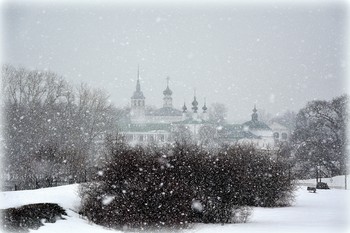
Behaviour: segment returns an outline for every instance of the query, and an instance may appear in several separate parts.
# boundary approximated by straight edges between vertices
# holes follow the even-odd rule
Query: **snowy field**
[[[319,190],[315,194],[307,192],[305,186],[301,186],[295,193],[296,197],[293,207],[277,208],[254,208],[253,214],[248,223],[242,224],[229,224],[225,225],[213,224],[195,224],[192,228],[180,231],[186,233],[223,232],[258,233],[278,233],[290,232],[301,233],[305,232],[329,233],[350,232],[350,229],[347,221],[350,217],[348,209],[348,198],[350,191],[341,189]],[[59,220],[55,223],[47,223],[42,227],[37,230],[32,230],[29,232],[42,233],[68,233],[72,232],[97,233],[101,233],[122,232],[108,229],[102,227],[88,222],[80,217],[74,212],[78,209],[79,203],[79,198],[77,194],[78,184],[65,186],[35,190],[22,191],[0,192],[0,208],[18,207],[25,204],[51,202],[52,203],[57,203],[67,210],[68,217],[64,220]]]

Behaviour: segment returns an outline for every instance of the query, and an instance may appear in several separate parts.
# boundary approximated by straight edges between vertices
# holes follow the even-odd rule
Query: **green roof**
[[[175,122],[172,124],[204,124],[208,123],[208,122],[201,119],[196,120],[192,118],[187,118],[189,119],[186,119],[182,121]]]
[[[237,140],[245,138],[254,139],[259,139],[260,137],[255,135],[248,131],[230,131],[232,132],[228,132],[230,133],[225,136],[228,138],[235,139]]]
[[[224,129],[229,130],[243,130],[243,128],[242,124],[226,124],[222,126]]]
[[[168,107],[162,107],[162,108],[155,110],[148,115],[157,116],[182,116],[182,112],[181,111],[174,108]]]
[[[261,137],[257,136],[250,132],[244,129],[243,125],[239,124],[226,124],[225,126],[224,124],[221,130],[222,130],[222,134],[225,138],[238,140],[243,138],[256,139],[260,138]]]
[[[161,123],[147,123],[139,124],[132,123],[128,124],[118,125],[121,132],[146,132],[158,130],[162,130],[169,131],[170,133],[171,128],[171,124]]]
[[[259,121],[255,121],[251,120],[252,121],[248,121],[244,123],[243,122],[243,127],[249,127],[249,130],[270,130],[272,129],[263,122]]]

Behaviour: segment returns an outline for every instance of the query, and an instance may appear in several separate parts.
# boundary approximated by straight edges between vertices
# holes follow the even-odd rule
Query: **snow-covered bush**
[[[170,225],[175,226],[188,224],[189,214],[192,213],[191,205],[193,194],[192,188],[183,180],[179,180],[180,177],[184,178],[189,175],[189,169],[182,169],[178,170],[165,156],[156,156],[141,148],[132,148],[124,147],[117,151],[113,158],[100,173],[99,181],[95,183],[82,186],[81,190],[83,203],[81,212],[88,217],[88,219],[96,223],[111,227],[142,227]],[[185,173],[180,175],[180,171]]]
[[[252,147],[233,146],[220,148],[217,153],[211,152],[194,145],[177,143],[161,147],[154,146],[146,148],[138,147],[130,147],[115,140],[110,140],[110,150],[110,159],[98,174],[98,178],[95,182],[83,185],[80,192],[82,199],[82,206],[81,213],[91,221],[105,226],[118,228],[125,227],[135,227],[142,228],[168,226],[177,227],[184,227],[193,222],[216,223],[227,223],[246,222],[251,213],[251,206],[275,206],[288,205],[291,200],[291,194],[294,188],[286,166],[282,162],[272,159],[268,155],[263,155]]]
[[[62,215],[67,215],[64,209],[58,205],[53,203],[39,203],[35,204],[25,205],[18,208],[12,208],[0,210],[1,218],[0,230],[1,229],[7,232],[28,232],[28,229],[38,229],[39,227],[44,225],[44,222],[54,223],[58,219],[64,219]]]

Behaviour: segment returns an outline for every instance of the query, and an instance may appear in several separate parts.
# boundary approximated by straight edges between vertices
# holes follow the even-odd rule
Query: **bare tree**
[[[220,103],[214,103],[210,106],[209,111],[209,120],[214,123],[217,124],[223,124],[226,122],[227,110],[226,106],[224,104]]]
[[[40,148],[57,140],[57,129],[59,129],[56,118],[60,116],[57,113],[58,107],[65,102],[65,91],[67,84],[59,77],[55,74],[50,72],[30,71],[21,68],[17,69],[10,66],[4,66],[2,71],[4,99],[5,103],[4,110],[4,128],[6,148],[5,152],[6,154],[5,160],[7,165],[4,170],[8,171],[12,177],[32,187],[31,162]]]
[[[279,116],[274,117],[269,121],[274,122],[276,122],[286,127],[290,130],[293,131],[295,129],[296,125],[296,113],[292,111],[287,111],[285,112]]]
[[[193,136],[190,130],[184,125],[177,125],[172,129],[171,136],[171,137],[173,141],[185,144],[192,143],[193,141]]]
[[[201,145],[205,146],[206,147],[211,147],[215,145],[216,128],[214,126],[210,125],[203,125],[199,130],[199,138]]]
[[[11,66],[3,66],[2,73],[4,99],[4,121],[5,157],[4,170],[12,179],[21,184],[19,188],[35,188],[40,184],[39,179],[46,179],[46,172],[62,173],[61,179],[69,178],[72,182],[80,182],[86,180],[89,167],[93,166],[95,157],[102,144],[104,135],[115,131],[118,119],[122,117],[122,113],[109,102],[107,94],[101,90],[95,90],[83,84],[76,90],[56,74],[51,72],[44,72],[35,70],[31,71],[23,68],[15,68]],[[53,144],[55,148],[55,157],[46,152],[53,149]],[[52,169],[55,163],[61,164],[59,169]],[[38,166],[41,162],[43,166]]]
[[[313,101],[308,103],[306,107],[300,110],[297,116],[296,127],[292,137],[292,141],[294,148],[294,152],[300,166],[304,168],[304,172],[308,173],[320,171],[320,168],[327,172],[330,176],[335,175],[346,174],[346,147],[348,143],[346,136],[346,127],[348,120],[348,113],[347,108],[348,102],[348,98],[346,95],[336,98],[331,101]]]

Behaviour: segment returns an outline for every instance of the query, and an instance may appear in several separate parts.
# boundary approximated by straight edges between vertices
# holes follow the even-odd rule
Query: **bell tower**
[[[163,107],[168,107],[172,108],[173,107],[172,102],[172,92],[169,87],[169,82],[170,78],[168,76],[167,78],[167,86],[165,90],[163,92],[164,97],[163,98]]]
[[[140,73],[139,68],[138,66],[137,80],[136,89],[133,94],[131,98],[131,120],[135,122],[141,123],[145,121],[145,98],[142,91],[141,92],[140,79]]]
[[[194,98],[192,103],[192,107],[193,113],[192,118],[196,120],[198,119],[198,112],[197,114],[198,107],[198,103],[196,97],[196,90],[194,90]]]

